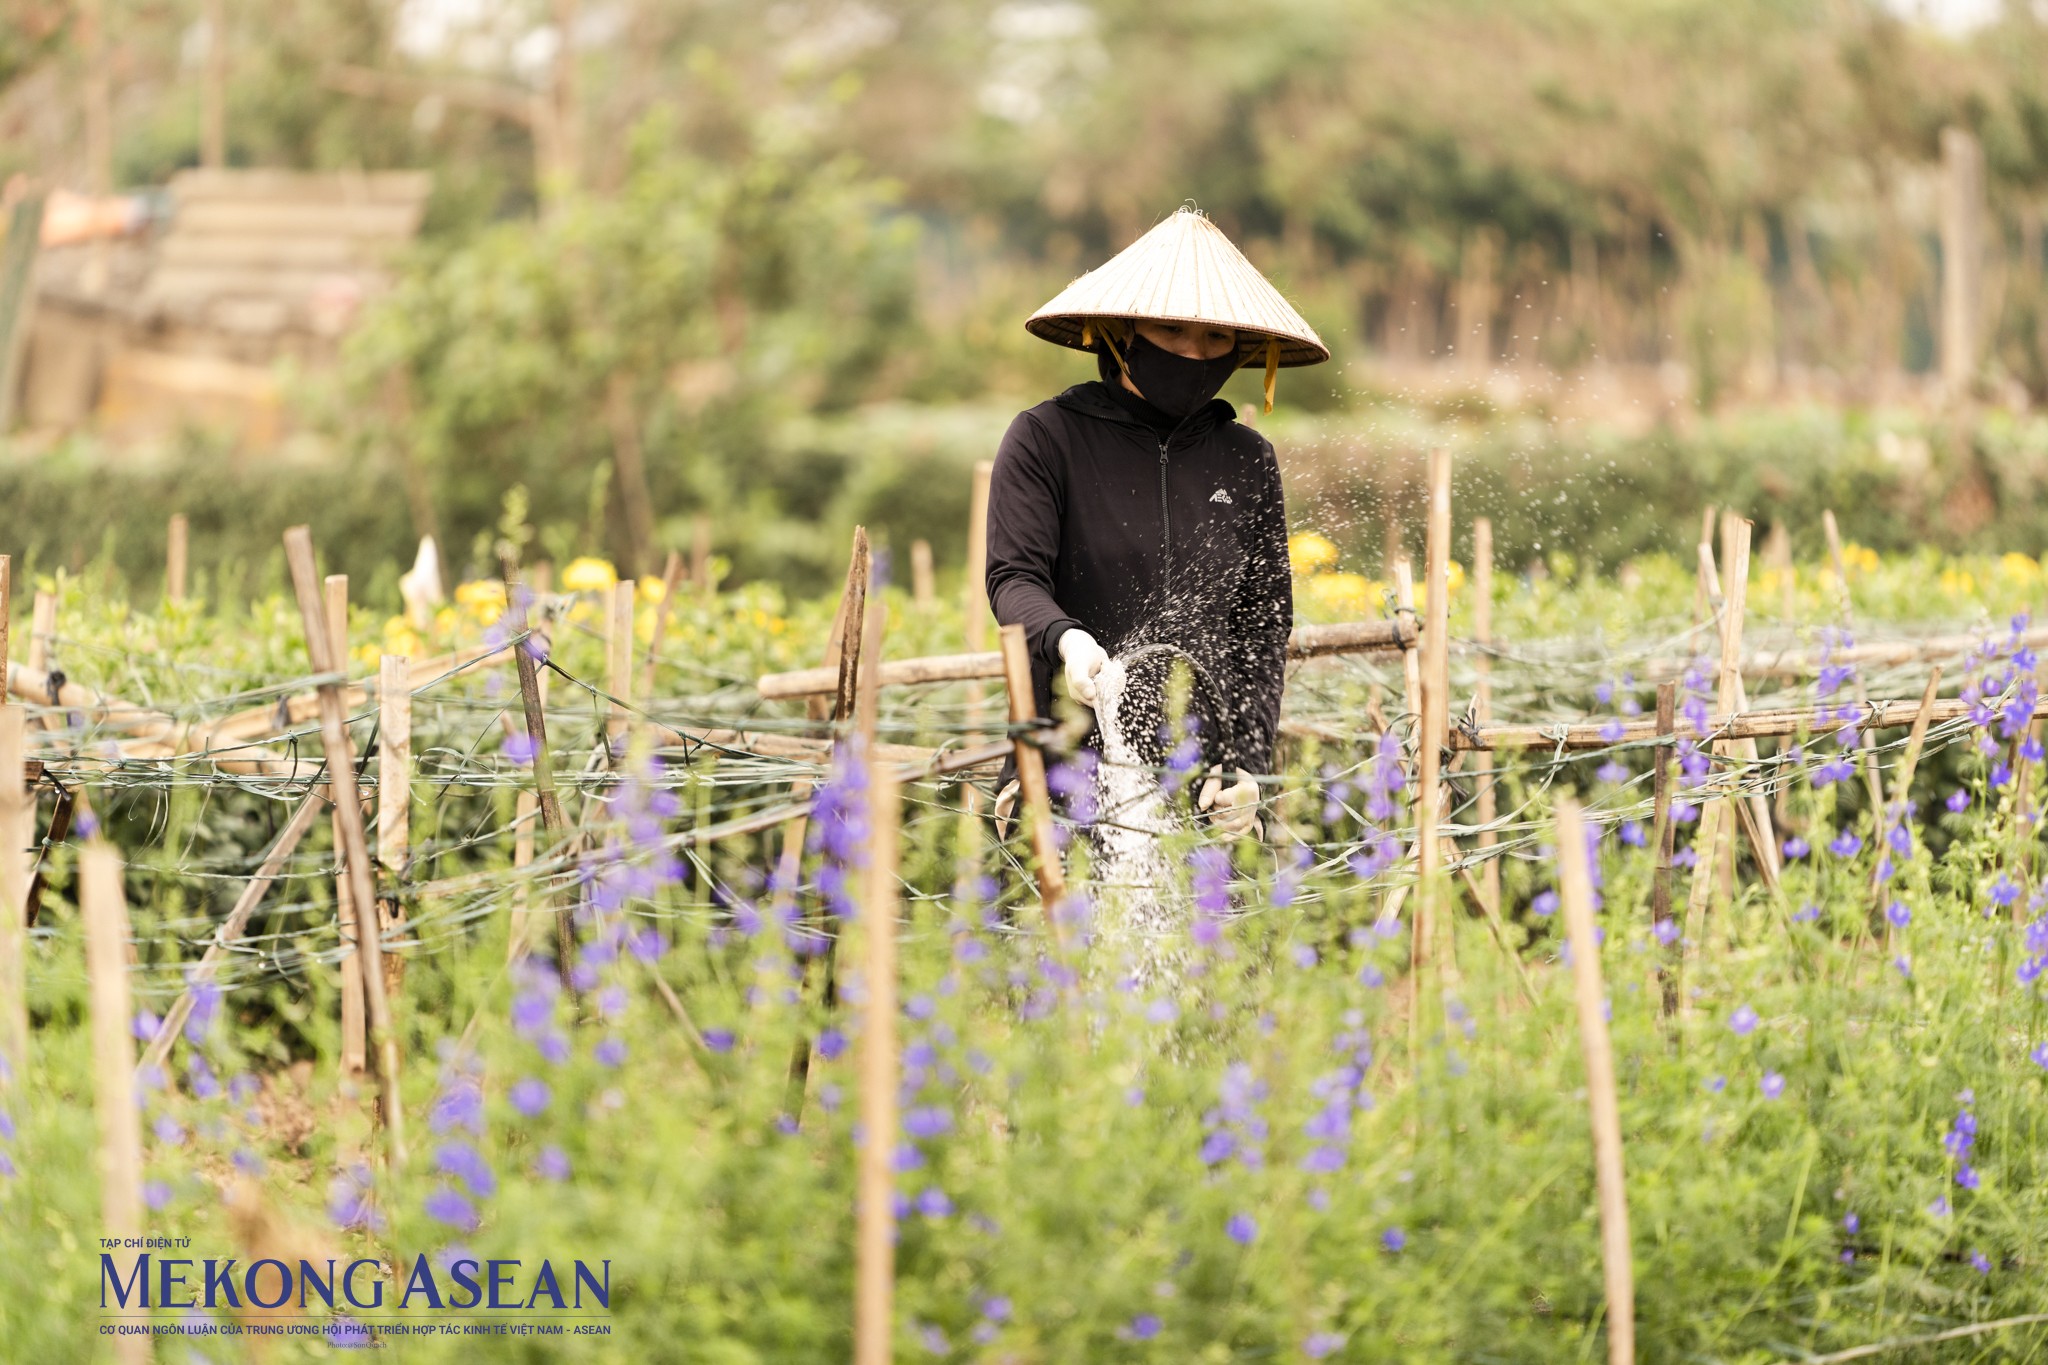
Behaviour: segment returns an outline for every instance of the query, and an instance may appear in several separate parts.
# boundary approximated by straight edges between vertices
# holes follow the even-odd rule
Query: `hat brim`
[[[1025,329],[1040,339],[1076,350],[1093,351],[1095,346],[1082,344],[1084,329],[1103,320],[1173,322],[1233,328],[1239,333],[1240,367],[1259,367],[1264,365],[1267,339],[1278,339],[1281,344],[1278,365],[1282,368],[1304,367],[1329,361],[1332,353],[1316,338],[1255,329],[1222,319],[1174,315],[1082,315],[1059,313],[1038,313],[1026,320]]]

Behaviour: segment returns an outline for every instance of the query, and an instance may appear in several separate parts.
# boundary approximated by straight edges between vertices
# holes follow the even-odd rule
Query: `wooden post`
[[[1419,892],[1413,928],[1416,966],[1434,956],[1442,986],[1453,989],[1457,980],[1454,922],[1446,912],[1439,886],[1445,861],[1440,832],[1442,820],[1442,756],[1448,744],[1449,686],[1448,662],[1449,544],[1451,529],[1451,454],[1440,446],[1429,453],[1425,556],[1428,599],[1420,652],[1421,713],[1418,739],[1416,805]],[[1407,658],[1419,651],[1404,651]]]
[[[1608,1356],[1611,1365],[1627,1365],[1634,1360],[1633,1277],[1621,1131],[1600,953],[1593,920],[1592,890],[1584,823],[1575,800],[1561,796],[1557,810],[1557,839],[1561,897],[1570,947],[1595,1156],[1607,1314]]]
[[[1702,575],[1697,581],[1693,619],[1695,627],[1705,624],[1710,619],[1712,610],[1712,575]],[[1710,505],[1703,509],[1701,531],[1697,544],[1699,556],[1704,559],[1711,558],[1716,509]]]
[[[324,800],[309,794],[300,804],[267,851],[255,874],[245,885],[226,919],[220,924],[199,963],[192,969],[188,984],[165,1015],[161,1027],[143,1055],[144,1065],[163,1065],[193,1008],[192,986],[213,980],[230,944],[238,939],[261,899],[311,827]]]
[[[59,601],[56,593],[38,590],[34,597],[31,637],[27,666],[31,671],[44,672],[48,671],[50,653],[54,640]]]
[[[1036,866],[1037,881],[1046,920],[1056,949],[1064,955],[1066,944],[1059,912],[1066,890],[1064,871],[1055,837],[1043,752],[1037,747],[1035,736],[1020,733],[1016,736],[1015,763],[1020,790],[1020,809],[1027,826]],[[999,631],[1008,695],[1009,717],[1012,725],[1028,725],[1038,719],[1023,626],[1006,624]]]
[[[340,677],[347,661],[336,657],[319,588],[317,564],[309,528],[300,525],[285,532],[284,541],[314,674],[324,677],[318,686],[323,747],[336,811],[341,816],[342,858],[348,874],[371,1043],[375,1047],[381,1107],[393,1165],[402,1166],[406,1159],[405,1127],[398,1078],[399,1058],[376,915],[376,897]]]
[[[1732,683],[1732,711],[1747,710],[1746,689],[1741,670],[1742,636],[1746,618],[1747,586],[1753,524],[1729,512],[1723,522],[1725,568],[1722,677],[1724,688]],[[1768,800],[1758,791],[1744,796],[1738,808],[1740,822],[1751,840],[1761,876],[1772,891],[1776,892],[1781,874],[1780,852]],[[1754,767],[1759,756],[1755,738],[1745,737],[1732,740],[1726,750],[1745,764]],[[1732,859],[1732,829],[1728,856]]]
[[[1403,630],[1414,631],[1418,627],[1411,565],[1405,558],[1393,564],[1393,577],[1396,589],[1397,618]],[[1403,708],[1419,725],[1421,720],[1421,690],[1419,649],[1404,649],[1402,655],[1404,691]]]
[[[514,651],[520,686],[523,716],[531,753],[536,801],[551,845],[567,837],[567,824],[555,788],[546,730],[544,708],[536,657],[546,653],[552,644],[544,631],[537,627]],[[559,968],[565,979],[573,964],[574,938],[571,907],[565,902],[556,908],[556,942]],[[507,582],[508,603],[514,615],[507,635],[516,640],[529,631],[530,612],[520,584],[515,580]]]
[[[861,1007],[859,1101],[863,1138],[859,1149],[856,1249],[855,1365],[887,1365],[891,1361],[894,1263],[893,1165],[898,1141],[896,892],[900,803],[897,780],[889,764],[870,763],[868,781],[869,862],[863,882],[864,997]]]
[[[413,762],[411,732],[411,673],[409,656],[384,654],[380,658],[379,697],[379,743],[377,805],[378,861],[383,892],[379,899],[380,932],[389,935],[398,929],[405,921],[402,889],[410,871],[409,819]],[[389,964],[394,984],[403,980],[404,957],[395,957]]]
[[[913,597],[914,604],[920,612],[929,612],[935,605],[934,569],[931,545],[927,540],[920,538],[913,540],[911,547],[911,562]]]
[[[712,551],[712,522],[706,514],[698,513],[692,519],[692,543],[690,564],[692,584],[700,595],[710,596],[715,590],[711,559]]]
[[[1976,376],[1982,334],[1985,237],[1985,181],[1983,152],[1975,136],[1961,127],[1941,129],[1940,231],[1942,263],[1940,360],[1943,385],[1953,397],[1965,396]]]
[[[1490,518],[1480,517],[1473,522],[1474,550],[1474,607],[1475,673],[1474,724],[1484,726],[1492,723],[1491,670],[1493,569],[1493,539]],[[1498,816],[1494,771],[1498,760],[1491,754],[1485,760],[1487,770],[1478,775],[1476,786],[1476,818],[1481,828],[1477,841],[1483,853],[1497,845],[1497,835],[1491,827]],[[1497,860],[1489,856],[1481,865],[1480,880],[1486,906],[1496,916],[1500,909],[1500,868]]]
[[[963,634],[966,649],[971,652],[986,651],[990,610],[986,592],[986,523],[993,463],[985,460],[975,464],[971,484],[967,552],[963,588]],[[961,782],[961,809],[956,842],[956,865],[962,878],[969,877],[980,864],[983,832],[979,818],[982,792],[973,782]],[[983,741],[979,728],[983,719],[984,690],[979,680],[967,683],[964,712],[966,733],[963,742],[971,749]]]
[[[633,690],[633,658],[637,585],[630,581],[621,581],[614,586],[609,607],[609,641],[607,691],[612,696],[607,722],[607,734],[614,760],[623,756],[625,738],[630,728]]]
[[[143,1163],[140,1110],[136,1100],[134,1047],[130,1031],[133,1017],[127,958],[130,940],[121,858],[108,844],[96,839],[81,854],[79,878],[89,992],[99,1139],[98,1156],[102,1211],[100,1237],[138,1239],[144,1232]],[[147,1362],[151,1355],[147,1336],[115,1337],[117,1360]]]
[[[656,681],[660,652],[672,612],[675,598],[681,584],[684,565],[682,555],[670,550],[664,570],[662,596],[657,608],[649,643],[647,647],[638,694],[651,702],[656,694]]]
[[[173,604],[182,604],[186,599],[188,562],[188,520],[184,512],[171,515],[168,527],[165,594],[167,601]]]
[[[25,1086],[30,1033],[26,1001],[28,849],[32,836],[33,810],[25,785],[26,712],[20,704],[0,704],[0,1062],[4,1062],[0,1088]]]
[[[530,866],[534,860],[535,846],[534,828],[538,821],[538,798],[532,790],[522,788],[516,796],[513,864],[515,875]],[[529,890],[522,877],[515,886],[507,948],[507,964],[516,962],[526,954],[530,935],[528,917],[530,910]]]
[[[1661,744],[1653,750],[1653,842],[1656,859],[1652,887],[1652,922],[1668,919],[1671,911],[1671,865],[1675,824],[1672,818],[1672,777],[1675,750],[1667,744]],[[1655,716],[1659,740],[1668,740],[1676,734],[1676,681],[1666,681],[1658,684]]]
[[[1783,521],[1775,519],[1766,538],[1766,558],[1778,576],[1780,591],[1780,607],[1782,619],[1788,627],[1796,624],[1796,577],[1789,533]]]
[[[332,839],[337,864],[335,882],[336,912],[341,955],[338,965],[340,997],[340,1069],[345,1081],[360,1076],[368,1066],[368,1025],[364,978],[351,893],[350,877],[343,851],[345,846],[339,806],[334,805],[331,816]],[[332,655],[347,660],[346,625],[348,606],[348,576],[328,575],[324,581],[324,608]],[[334,794],[330,783],[325,793],[331,801]]]

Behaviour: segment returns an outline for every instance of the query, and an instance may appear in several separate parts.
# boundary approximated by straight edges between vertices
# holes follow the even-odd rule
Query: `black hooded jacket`
[[[1049,716],[1059,640],[1068,628],[1085,629],[1113,656],[1140,645],[1168,644],[1186,651],[1223,700],[1204,737],[1207,760],[1270,772],[1293,612],[1282,483],[1272,445],[1236,420],[1230,403],[1214,399],[1177,423],[1122,387],[1091,381],[1017,415],[1001,443],[994,465],[987,523],[987,593],[998,622],[1022,625],[1031,648],[1037,711]]]

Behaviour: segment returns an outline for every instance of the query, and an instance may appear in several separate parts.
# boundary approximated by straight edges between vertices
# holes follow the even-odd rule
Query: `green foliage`
[[[790,486],[775,460],[762,458],[782,418],[852,406],[914,329],[908,285],[913,226],[889,213],[887,189],[846,162],[770,150],[732,167],[675,155],[659,122],[642,128],[632,171],[616,196],[571,198],[535,223],[504,223],[455,248],[425,251],[349,343],[350,381],[371,421],[358,429],[364,442],[390,441],[422,467],[455,545],[488,523],[508,487],[525,486],[545,522],[594,498],[611,510],[602,545],[623,560],[630,546],[624,499],[645,497],[664,515],[719,509],[721,538],[745,573],[774,567],[755,545],[791,498],[817,497],[817,489]],[[624,444],[640,451],[646,488],[636,488]]]

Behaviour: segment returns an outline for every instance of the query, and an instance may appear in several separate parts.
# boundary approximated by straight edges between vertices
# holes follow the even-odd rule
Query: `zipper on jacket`
[[[1170,531],[1170,509],[1168,499],[1168,441],[1162,441],[1158,446],[1159,456],[1160,495],[1162,515],[1162,560],[1167,576],[1170,593],[1171,536]]]

